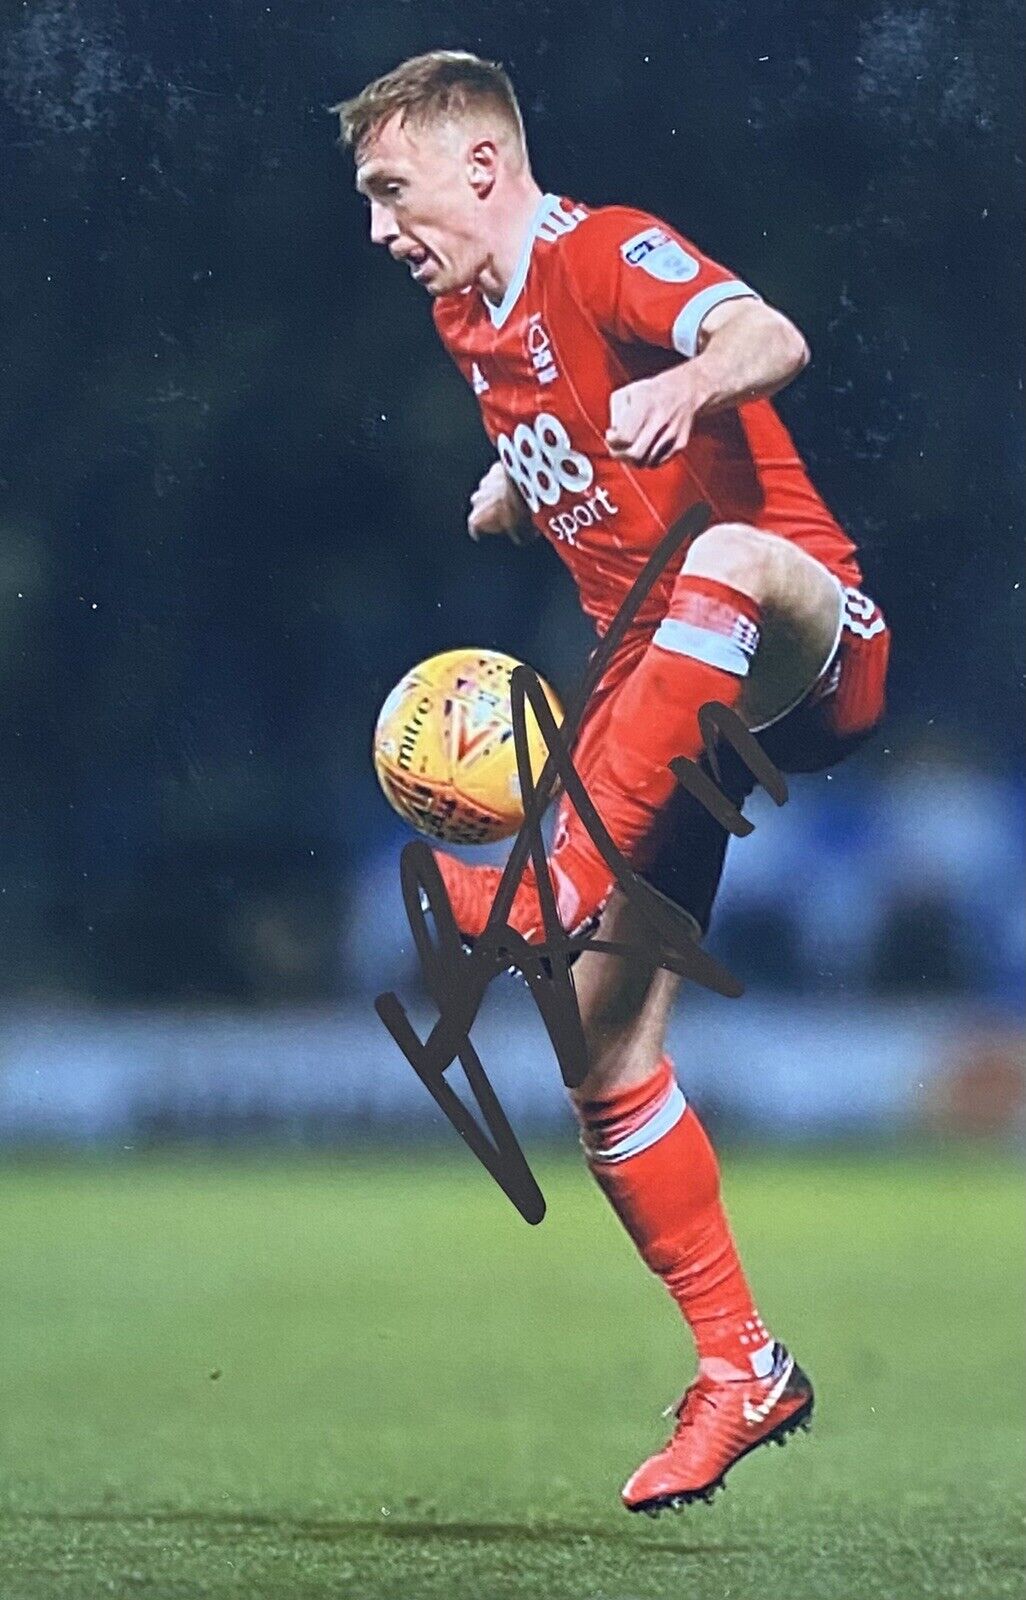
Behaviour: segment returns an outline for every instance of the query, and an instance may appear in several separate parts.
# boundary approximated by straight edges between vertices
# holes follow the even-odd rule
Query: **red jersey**
[[[495,307],[475,287],[438,297],[432,309],[438,333],[478,398],[486,432],[542,534],[553,544],[575,579],[584,609],[603,634],[652,551],[683,511],[700,500],[710,504],[713,522],[741,521],[795,541],[851,586],[862,581],[854,548],[813,487],[789,435],[769,401],[760,399],[697,420],[685,451],[656,468],[639,468],[613,457],[605,444],[611,395],[617,389],[695,355],[701,320],[715,304],[756,293],[655,217],[620,205],[594,209],[548,193],[538,209],[503,301]],[[666,571],[639,611],[635,629],[650,633],[666,612],[675,571]]]

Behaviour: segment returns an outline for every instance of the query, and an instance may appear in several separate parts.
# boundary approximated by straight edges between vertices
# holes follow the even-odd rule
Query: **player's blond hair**
[[[357,155],[368,138],[385,122],[396,114],[421,126],[483,110],[498,115],[509,127],[519,154],[526,157],[526,141],[521,113],[512,83],[501,65],[464,51],[436,50],[409,59],[367,85],[358,95],[327,109],[339,117],[341,142],[353,148]]]

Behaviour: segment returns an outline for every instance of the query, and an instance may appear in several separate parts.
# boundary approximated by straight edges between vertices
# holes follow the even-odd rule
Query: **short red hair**
[[[341,141],[359,153],[360,147],[382,124],[397,114],[422,125],[479,111],[493,112],[508,124],[522,153],[527,154],[521,111],[511,82],[502,66],[464,51],[436,50],[409,59],[367,85],[359,94],[328,109],[339,117]]]

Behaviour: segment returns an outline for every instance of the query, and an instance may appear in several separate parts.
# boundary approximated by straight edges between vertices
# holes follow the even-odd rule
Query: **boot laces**
[[[715,1412],[716,1402],[708,1384],[699,1379],[688,1387],[680,1397],[663,1410],[662,1416],[665,1420],[674,1417],[678,1420],[675,1434],[696,1423],[699,1413],[697,1402],[702,1401]]]

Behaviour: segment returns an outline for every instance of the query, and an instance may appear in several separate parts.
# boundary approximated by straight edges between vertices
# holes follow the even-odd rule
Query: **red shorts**
[[[769,759],[784,773],[809,773],[823,770],[841,761],[869,737],[883,716],[891,631],[875,603],[857,589],[845,586],[841,622],[835,649],[817,681],[795,706],[755,734]],[[658,849],[650,867],[641,874],[654,887],[688,911],[706,932],[723,867],[729,836],[685,790],[677,789],[660,824]],[[606,673],[592,700],[574,748],[575,761],[586,786],[591,755],[602,743],[617,690],[641,653],[636,645]],[[740,809],[755,787],[754,779],[728,745],[718,751],[720,787]],[[706,757],[699,763],[710,772]]]

